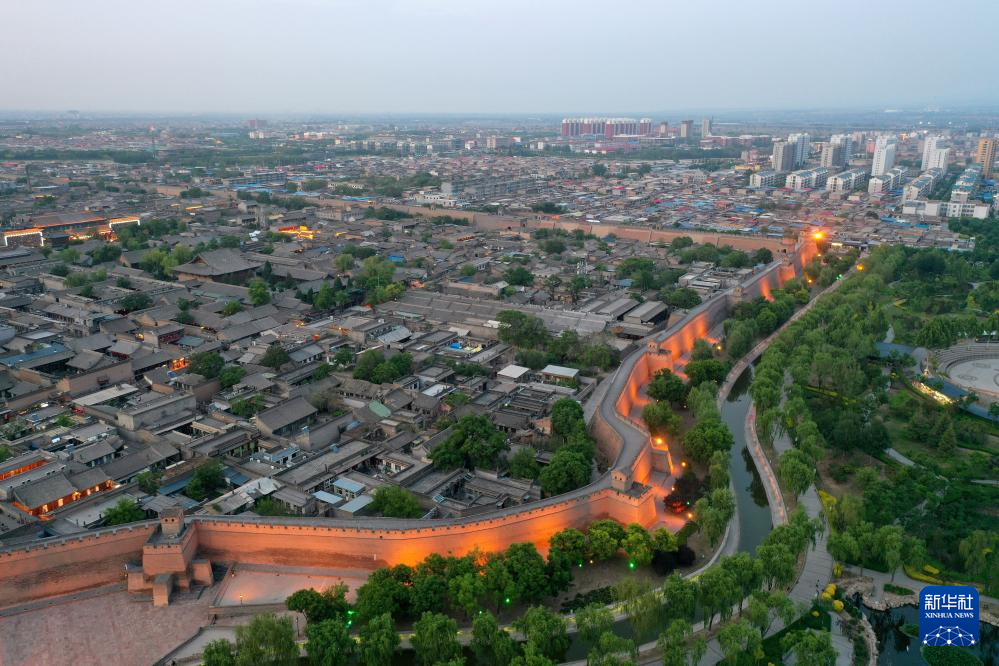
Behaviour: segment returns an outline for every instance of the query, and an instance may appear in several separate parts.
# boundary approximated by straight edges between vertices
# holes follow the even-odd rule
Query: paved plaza
[[[19,640],[0,640],[0,666],[79,666],[83,664],[100,664],[104,666],[133,666],[151,664],[195,634],[201,626],[208,623],[208,608],[212,590],[208,590],[199,598],[184,598],[164,608],[153,607],[148,597],[131,595],[123,590],[98,596],[54,601],[52,605],[0,618],[0,637],[20,636]]]
[[[960,362],[949,367],[948,371],[951,381],[960,386],[975,393],[995,395],[999,394],[999,358],[991,359],[977,359]]]
[[[367,571],[355,569],[313,569],[302,567],[274,567],[259,565],[238,565],[225,581],[221,596],[217,603],[221,606],[257,605],[283,603],[288,596],[300,589],[310,588],[320,591],[339,583],[345,583],[349,589],[347,599],[352,602],[356,595],[356,591],[367,579]]]

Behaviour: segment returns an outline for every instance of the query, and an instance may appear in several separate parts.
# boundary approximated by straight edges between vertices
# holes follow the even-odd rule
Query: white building
[[[902,202],[918,199],[928,194],[943,174],[942,170],[938,168],[933,168],[909,182],[903,189],[903,193]]]
[[[423,205],[438,206],[448,208],[459,208],[469,204],[466,200],[458,198],[452,195],[434,191],[420,191],[414,197],[414,202],[418,205]]]
[[[980,202],[970,202],[966,203],[939,201],[912,200],[903,203],[903,214],[931,217],[940,217],[953,218],[968,217],[978,219],[988,218],[990,205]]]
[[[794,154],[793,169],[803,165],[809,156],[811,146],[810,139],[810,135],[806,133],[796,133],[788,135],[788,143],[794,146]]]
[[[825,185],[831,169],[823,167],[795,171],[788,175],[785,187],[795,190],[816,189],[822,188]]]
[[[953,184],[949,197],[951,202],[962,203],[968,203],[978,188],[982,173],[982,167],[978,164],[965,169]]]
[[[878,176],[872,176],[868,182],[868,192],[872,194],[877,194],[887,192],[897,188],[902,182],[907,172],[906,167],[897,167],[889,170]]]
[[[832,136],[828,142],[823,145],[821,156],[821,166],[831,168],[847,166],[852,154],[852,139],[849,135],[843,134],[838,134]]]
[[[841,172],[829,178],[826,183],[826,190],[830,192],[849,192],[858,189],[863,186],[867,178],[867,170],[859,167]]]
[[[941,136],[927,136],[924,142],[921,165],[921,171],[925,172],[931,169],[936,168],[945,171],[950,153],[950,148],[945,145],[945,138]]]
[[[764,170],[751,174],[749,181],[749,185],[754,188],[777,187],[782,183],[778,173],[772,170]]]
[[[871,172],[872,177],[877,176],[881,176],[894,167],[895,163],[897,147],[897,138],[893,135],[882,135],[877,138]]]

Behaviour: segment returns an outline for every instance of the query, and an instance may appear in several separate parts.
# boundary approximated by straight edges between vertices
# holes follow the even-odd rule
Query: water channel
[[[730,476],[734,485],[738,516],[739,534],[738,551],[753,554],[773,527],[769,505],[759,473],[748,449],[745,434],[745,421],[752,402],[749,390],[753,375],[753,367],[751,364],[735,381],[721,409],[721,417],[732,433],[734,442],[730,457]]]
[[[879,651],[878,664],[885,666],[925,666],[926,662],[921,655],[919,639],[906,633],[901,629],[908,623],[918,626],[918,612],[915,606],[906,606],[884,611],[873,610],[862,605],[862,612],[870,621],[876,637]],[[946,648],[964,651],[977,656],[985,666],[999,666],[999,628],[985,623],[980,623],[979,645],[967,648],[962,647]]]

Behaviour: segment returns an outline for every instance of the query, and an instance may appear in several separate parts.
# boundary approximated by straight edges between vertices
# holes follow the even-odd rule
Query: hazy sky
[[[689,109],[882,107],[886,106],[999,104],[996,40],[999,5],[995,0],[642,0],[89,0],[4,0],[0,23],[4,57],[0,66],[0,108],[8,110],[282,113],[426,112],[527,113],[647,112]]]

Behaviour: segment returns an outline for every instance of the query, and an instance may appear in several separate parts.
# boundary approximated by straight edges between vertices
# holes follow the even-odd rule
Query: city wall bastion
[[[608,471],[592,484],[562,495],[469,518],[450,520],[408,520],[374,517],[362,521],[321,518],[210,516],[182,516],[179,511],[162,514],[160,519],[95,530],[79,535],[52,538],[0,549],[0,608],[107,584],[127,582],[129,591],[152,591],[155,605],[168,604],[171,589],[212,582],[210,561],[317,567],[350,566],[367,569],[402,563],[413,564],[432,553],[461,555],[476,550],[485,552],[501,550],[516,542],[532,542],[545,553],[551,534],[569,527],[581,529],[600,517],[649,526],[656,520],[655,496],[648,485],[652,471],[672,463],[651,445],[648,434],[632,413],[643,404],[639,389],[660,369],[670,367],[724,320],[735,303],[769,295],[791,278],[797,277],[816,252],[814,244],[783,242],[774,263],[691,310],[682,320],[643,341],[593,395],[599,403],[588,422],[600,455],[609,465]],[[746,236],[732,239],[759,241],[755,247],[770,246],[774,240]]]

